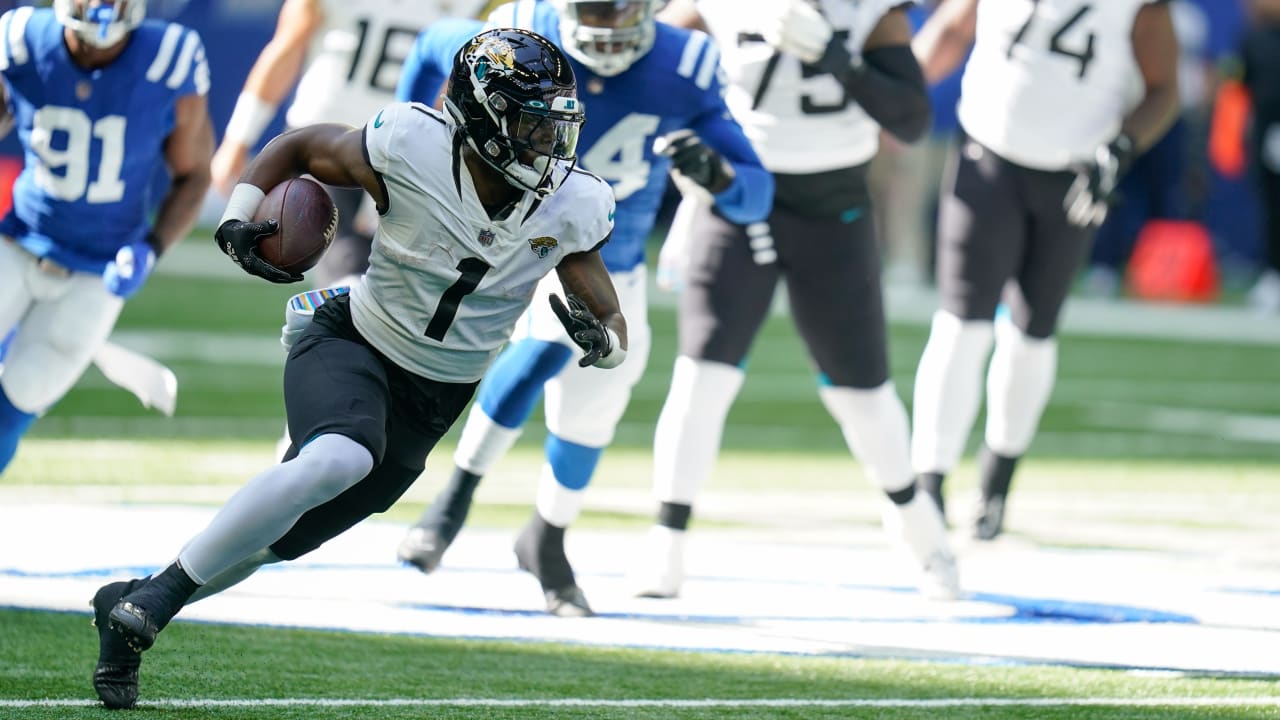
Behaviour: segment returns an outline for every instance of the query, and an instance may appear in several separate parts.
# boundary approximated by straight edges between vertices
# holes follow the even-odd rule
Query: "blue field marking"
[[[886,616],[848,615],[831,616],[706,614],[635,612],[597,612],[596,617],[612,619],[733,625],[747,625],[764,622],[822,623],[839,622],[861,623],[980,624],[1112,624],[1135,623],[1200,624],[1200,620],[1191,615],[1129,605],[976,592],[965,595],[963,600],[1010,608],[1013,612],[1008,615]],[[102,578],[143,577],[159,571],[161,567],[136,566],[88,568],[74,571],[29,572],[10,568],[0,569],[0,578]],[[543,617],[547,614],[541,610],[425,603],[400,603],[398,607],[431,612],[452,612],[475,616]],[[294,573],[336,571],[385,571],[404,567],[393,563],[337,564],[308,564],[277,563],[261,567],[260,573]],[[769,581],[717,577],[689,579],[701,582],[718,582],[825,587],[834,586],[802,581]],[[916,592],[912,587],[868,584],[840,584],[833,587],[849,590],[899,594]],[[477,573],[507,575],[524,574],[518,569],[501,570],[450,566],[449,573]],[[1254,589],[1253,593],[1270,594],[1270,590]]]

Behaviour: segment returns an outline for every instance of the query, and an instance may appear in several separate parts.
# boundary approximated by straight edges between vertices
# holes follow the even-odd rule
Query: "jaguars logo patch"
[[[554,238],[545,236],[530,239],[529,242],[531,249],[540,259],[545,259],[553,249],[558,246],[558,241]]]

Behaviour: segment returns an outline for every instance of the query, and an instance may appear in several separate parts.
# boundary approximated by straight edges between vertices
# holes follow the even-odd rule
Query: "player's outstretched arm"
[[[249,153],[275,115],[280,104],[298,79],[312,38],[324,21],[323,9],[319,0],[285,0],[279,14],[275,33],[258,57],[247,78],[227,127],[224,138],[213,159],[212,171],[215,188],[226,195],[242,172]]]
[[[917,34],[911,44],[927,83],[931,85],[938,83],[956,71],[964,61],[974,41],[976,32],[978,0],[945,0],[937,8]]]
[[[674,167],[712,193],[717,207],[732,223],[745,224],[766,220],[771,209],[775,186],[773,176],[766,170],[740,125],[731,117],[726,109],[717,108],[700,116],[689,130],[678,131],[662,138],[655,145],[655,151],[672,155]],[[690,175],[701,168],[710,168],[713,172]]]
[[[175,125],[164,145],[165,158],[172,180],[167,193],[160,203],[152,231],[157,256],[188,235],[196,223],[205,196],[210,185],[210,163],[214,142],[213,126],[208,111],[207,96],[200,94],[191,94],[179,98],[175,105]]]
[[[625,357],[628,344],[627,327],[614,286],[597,251],[568,254],[557,266],[557,273],[567,295],[564,301],[553,295],[551,305],[572,339],[582,348],[585,354],[580,361],[581,366],[594,365],[604,368],[617,367]]]
[[[1179,50],[1168,3],[1152,3],[1144,6],[1137,14],[1131,36],[1134,55],[1143,79],[1145,88],[1144,96],[1124,120],[1121,133],[1132,138],[1138,152],[1143,151],[1156,143],[1176,120],[1179,111],[1178,82],[1177,78]]]

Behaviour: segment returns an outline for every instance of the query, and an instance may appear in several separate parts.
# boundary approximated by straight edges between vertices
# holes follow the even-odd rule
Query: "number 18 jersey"
[[[976,36],[972,54],[964,72],[957,118],[968,135],[1004,158],[1032,169],[1059,170],[1092,157],[1097,148],[1118,134],[1124,116],[1143,94],[1142,81],[1133,53],[1131,35],[1137,13],[1146,5],[1165,0],[982,0],[978,3]]]
[[[322,122],[338,122],[358,127],[381,108],[394,100],[394,93],[403,64],[419,31],[439,18],[451,15],[477,16],[486,8],[486,0],[321,0],[325,23],[316,33],[308,53],[308,63],[286,116],[288,126],[297,127]]]

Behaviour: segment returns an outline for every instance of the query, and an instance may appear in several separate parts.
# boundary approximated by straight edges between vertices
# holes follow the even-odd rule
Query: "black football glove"
[[[247,273],[281,284],[297,282],[303,280],[302,274],[292,274],[265,261],[258,255],[256,250],[261,240],[277,231],[279,226],[276,220],[271,219],[264,222],[245,222],[234,220],[229,220],[221,224],[215,232],[215,241],[220,249]]]
[[[1110,206],[1117,200],[1116,189],[1122,176],[1129,168],[1134,157],[1134,142],[1128,135],[1121,134],[1108,144],[1098,148],[1093,161],[1076,168],[1076,177],[1064,198],[1063,205],[1069,222],[1080,227],[1098,227],[1104,222]]]
[[[611,355],[614,350],[613,342],[606,328],[577,296],[566,292],[568,306],[555,294],[550,295],[549,300],[552,309],[566,330],[569,336],[586,354],[579,361],[579,367],[587,367]]]
[[[706,145],[698,135],[689,129],[682,129],[657,138],[654,144],[654,153],[672,158],[673,169],[714,195],[727,190],[734,178],[734,171],[718,152]]]

